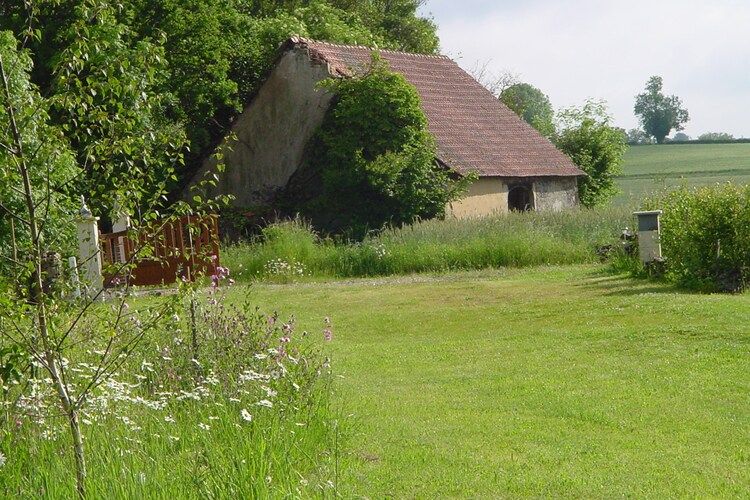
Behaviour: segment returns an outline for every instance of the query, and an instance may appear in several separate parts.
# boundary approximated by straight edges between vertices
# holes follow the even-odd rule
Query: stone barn
[[[448,207],[448,213],[459,218],[480,216],[513,210],[560,210],[578,205],[577,179],[584,174],[570,159],[513,112],[448,57],[379,50],[380,57],[388,62],[391,70],[402,74],[418,91],[430,130],[436,139],[439,162],[460,175],[475,171],[479,178],[469,189],[465,197]],[[234,122],[231,133],[221,146],[226,168],[212,194],[233,194],[238,208],[269,204],[304,164],[307,145],[322,123],[334,96],[318,88],[317,83],[331,77],[346,77],[367,69],[374,49],[317,42],[295,37],[287,41],[281,48],[275,65],[251,102]],[[207,159],[194,177],[194,183],[215,168],[215,159]]]

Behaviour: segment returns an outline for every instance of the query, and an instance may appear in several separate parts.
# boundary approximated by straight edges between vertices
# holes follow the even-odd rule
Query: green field
[[[626,154],[624,167],[618,183],[622,192],[617,199],[620,204],[633,200],[637,200],[654,191],[682,185],[704,185],[728,181],[740,183],[750,183],[750,142],[740,144],[714,144],[658,145],[631,147]]]
[[[316,333],[322,316],[332,316],[335,337],[330,347],[337,379],[335,400],[351,431],[342,446],[336,489],[344,497],[397,498],[476,497],[746,497],[750,491],[750,295],[729,296],[686,294],[664,285],[603,274],[600,266],[570,266],[290,285],[257,284],[233,290],[234,297],[249,297],[263,308],[296,315],[302,327]]]

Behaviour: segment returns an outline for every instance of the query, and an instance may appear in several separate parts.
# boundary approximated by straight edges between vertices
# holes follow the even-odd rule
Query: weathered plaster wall
[[[495,213],[505,213],[508,209],[508,188],[503,178],[495,177],[484,177],[479,179],[470,186],[466,195],[460,200],[454,202],[448,207],[447,212],[450,215],[457,218],[468,218],[485,216]]]
[[[234,205],[240,207],[267,203],[279,189],[286,185],[290,177],[302,163],[305,147],[322,122],[329,107],[332,95],[316,88],[316,83],[330,76],[326,65],[312,62],[303,50],[291,50],[283,56],[255,98],[239,117],[232,129],[233,135],[221,145],[226,171],[220,175],[218,185],[210,191],[208,195],[229,194],[235,195]],[[215,171],[216,161],[212,158],[205,162],[191,184],[200,181],[207,171]]]
[[[521,183],[527,183],[533,186],[535,211],[559,211],[577,206],[578,202],[577,191],[577,179],[572,177],[515,178],[483,177],[471,185],[465,197],[451,204],[447,209],[447,214],[460,219],[465,218],[480,217],[500,213],[508,213],[508,191],[510,186]]]
[[[578,206],[577,178],[573,177],[547,177],[534,180],[535,205],[535,209],[539,211],[560,211],[564,209]]]

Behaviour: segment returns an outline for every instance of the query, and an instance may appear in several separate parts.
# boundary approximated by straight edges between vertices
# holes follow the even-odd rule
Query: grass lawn
[[[345,497],[546,496],[588,497],[637,496],[748,496],[750,485],[750,296],[716,296],[679,293],[669,286],[601,274],[598,266],[574,266],[295,285],[256,285],[234,289],[233,294],[254,300],[263,308],[296,315],[302,328],[319,333],[322,317],[331,315],[335,330],[335,341],[329,345],[337,374],[336,401],[345,414],[353,414],[350,435],[341,450],[343,456],[337,488]]]
[[[640,199],[643,195],[667,187],[674,187],[684,184],[691,185],[704,185],[728,181],[745,184],[750,182],[750,142],[740,144],[711,144],[655,145],[631,147],[626,154],[623,172],[618,181],[622,193],[618,198],[618,202],[625,203],[633,199]]]

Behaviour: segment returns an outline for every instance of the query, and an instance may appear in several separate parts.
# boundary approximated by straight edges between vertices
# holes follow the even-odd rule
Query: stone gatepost
[[[81,278],[83,281],[89,296],[95,296],[103,287],[102,263],[101,250],[99,242],[99,233],[98,222],[99,218],[94,216],[86,204],[83,196],[81,197],[82,205],[77,222],[78,250],[78,263],[82,272]]]

